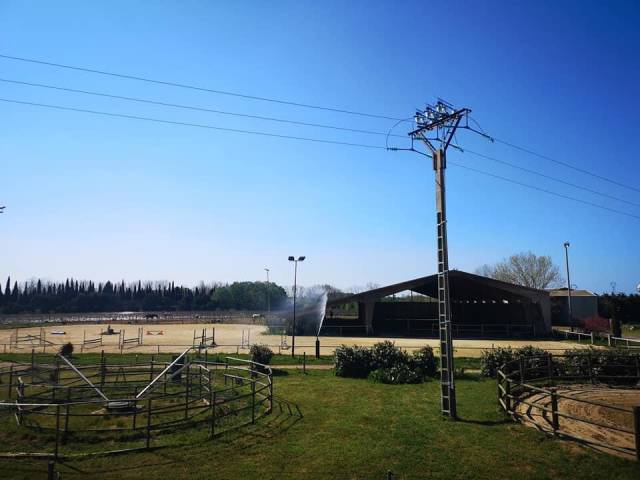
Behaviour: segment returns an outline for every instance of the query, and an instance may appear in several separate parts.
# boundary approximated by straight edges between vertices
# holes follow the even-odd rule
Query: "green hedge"
[[[428,346],[424,347],[410,355],[389,341],[375,343],[371,348],[357,346],[351,347],[343,345],[336,349],[334,358],[335,370],[336,375],[341,377],[362,378],[368,377],[372,380],[377,382],[394,384],[409,383],[417,383],[437,374],[438,366],[438,360],[433,353],[432,348]]]

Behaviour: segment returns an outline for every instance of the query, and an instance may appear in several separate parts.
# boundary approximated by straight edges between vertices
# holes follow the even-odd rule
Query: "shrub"
[[[372,370],[372,354],[371,350],[365,347],[354,346],[352,347],[342,345],[337,347],[334,354],[335,374],[342,377],[362,378],[366,378]]]
[[[65,357],[70,358],[72,355],[74,350],[74,346],[71,342],[67,342],[61,346],[59,350],[59,354]]]
[[[381,369],[387,369],[402,365],[409,365],[409,355],[398,347],[396,347],[392,341],[384,341],[374,344],[371,349],[372,361],[372,370]]]
[[[266,365],[270,364],[271,360],[273,356],[273,351],[269,347],[265,345],[253,344],[250,349],[250,359],[255,362]]]
[[[438,372],[439,359],[434,354],[432,347],[428,346],[425,346],[414,352],[410,360],[411,361],[412,369],[422,377],[424,378],[429,377],[435,377]]]
[[[610,328],[610,323],[608,319],[596,315],[583,319],[582,323],[582,327],[585,331],[590,332],[604,333],[609,332]]]
[[[406,364],[400,364],[392,367],[376,369],[369,374],[369,379],[375,382],[389,384],[407,384],[420,383],[422,380],[422,376],[417,372],[413,370]]]
[[[542,349],[531,345],[527,345],[518,349],[504,348],[500,347],[490,350],[483,350],[480,357],[481,363],[481,376],[496,378],[498,369],[506,363],[510,362],[521,356],[528,357],[543,356],[547,353]],[[528,369],[541,367],[546,364],[544,359],[530,361],[527,365]]]
[[[581,377],[594,377],[603,376],[608,378],[602,378],[608,383],[618,383],[622,384],[635,383],[635,377],[637,374],[637,365],[636,360],[637,354],[630,350],[624,349],[607,350],[590,347],[587,349],[569,349],[564,352],[568,357],[558,365],[558,373],[563,375]],[[629,377],[627,378],[612,378],[614,377]]]

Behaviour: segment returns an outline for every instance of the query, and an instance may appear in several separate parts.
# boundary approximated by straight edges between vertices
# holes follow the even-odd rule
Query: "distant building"
[[[571,300],[572,314],[575,326],[579,326],[580,322],[587,318],[598,315],[598,296],[589,290],[571,289]],[[564,326],[569,326],[568,311],[568,290],[565,286],[564,288],[552,289],[549,292],[551,303],[551,317],[553,325]]]

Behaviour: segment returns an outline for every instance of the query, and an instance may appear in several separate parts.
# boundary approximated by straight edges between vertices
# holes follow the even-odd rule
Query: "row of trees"
[[[267,310],[268,300],[274,309],[285,300],[286,294],[285,289],[272,282],[235,282],[231,284],[201,284],[194,288],[177,286],[172,282],[155,282],[113,283],[109,281],[101,283],[68,279],[63,283],[46,282],[39,279],[19,284],[8,277],[4,289],[0,286],[0,313],[10,314],[23,313],[69,313],[111,311],[176,311],[229,309],[242,310]]]

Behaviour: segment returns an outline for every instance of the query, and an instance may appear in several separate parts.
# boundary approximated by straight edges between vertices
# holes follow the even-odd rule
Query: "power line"
[[[524,167],[518,165],[510,162],[498,159],[494,157],[476,152],[465,148],[463,152],[469,153],[476,156],[520,170],[532,174],[558,182],[584,191],[602,196],[621,202],[638,207],[640,207],[640,204],[612,195],[566,181],[556,177],[542,173],[541,172]]]
[[[251,95],[228,91],[208,88],[192,85],[131,75],[100,70],[77,66],[57,63],[34,59],[14,56],[4,54],[0,54],[0,58],[49,66],[79,71],[150,83],[182,88],[211,93],[280,104],[305,108],[314,109],[352,115],[396,121],[400,119],[395,117],[336,108],[290,101],[260,96]]]
[[[610,183],[633,191],[640,192],[640,188],[634,187],[626,184],[587,170],[537,152],[525,147],[520,146],[494,137],[495,142],[505,145],[523,152],[549,161],[591,176]]]
[[[311,123],[279,118],[239,113],[181,104],[177,104],[134,97],[124,96],[80,89],[76,89],[52,85],[0,78],[1,82],[55,90],[134,102],[191,110],[259,120],[272,121],[281,123],[329,129],[354,133],[359,133],[377,135],[383,135],[391,137],[405,138],[406,136],[368,130],[356,129],[325,124]],[[464,148],[465,152],[545,178],[591,193],[635,206],[640,207],[640,204],[569,182],[553,176],[549,175],[480,153]]]
[[[0,54],[0,58],[73,70],[145,82],[188,89],[248,99],[306,108],[380,119],[403,122],[409,120],[402,118],[324,106],[303,103],[241,93],[202,87],[186,84],[120,73],[111,72],[83,67],[3,54]],[[498,138],[493,138],[496,142],[552,162],[610,183],[640,193],[640,189],[582,168],[537,152],[533,150]]]
[[[567,195],[542,188],[522,182],[488,172],[451,161],[449,161],[452,165],[475,172],[476,173],[505,181],[524,187],[577,202],[587,205],[605,210],[630,217],[640,219],[640,216],[632,214],[619,210],[611,208]]]
[[[0,78],[1,83],[2,82],[35,87],[102,97],[128,101],[183,109],[219,114],[238,117],[277,122],[282,123],[321,128],[357,133],[405,138],[407,137],[403,135],[389,134],[385,132],[350,128],[324,124],[304,122],[280,118],[239,113],[181,104],[177,104],[134,97],[124,96],[100,92],[63,87],[52,85],[36,83]]]
[[[347,146],[370,149],[386,150],[384,146],[337,141],[315,138],[276,134],[265,132],[221,127],[210,125],[183,122],[132,115],[106,112],[47,104],[0,98],[1,102],[67,111],[113,117],[147,121],[157,123],[199,128],[245,134],[312,142]],[[454,162],[450,160],[448,162],[455,166],[531,189],[615,213],[638,219],[640,216],[636,215],[556,192],[538,187],[532,185]]]
[[[307,137],[277,134],[259,131],[247,130],[214,126],[210,125],[168,120],[132,115],[107,112],[56,105],[31,102],[0,98],[2,102],[41,107],[46,108],[105,116],[148,121],[158,123],[201,128],[222,131],[263,136],[278,138],[313,142],[365,148],[386,150],[384,146],[354,143]]]

